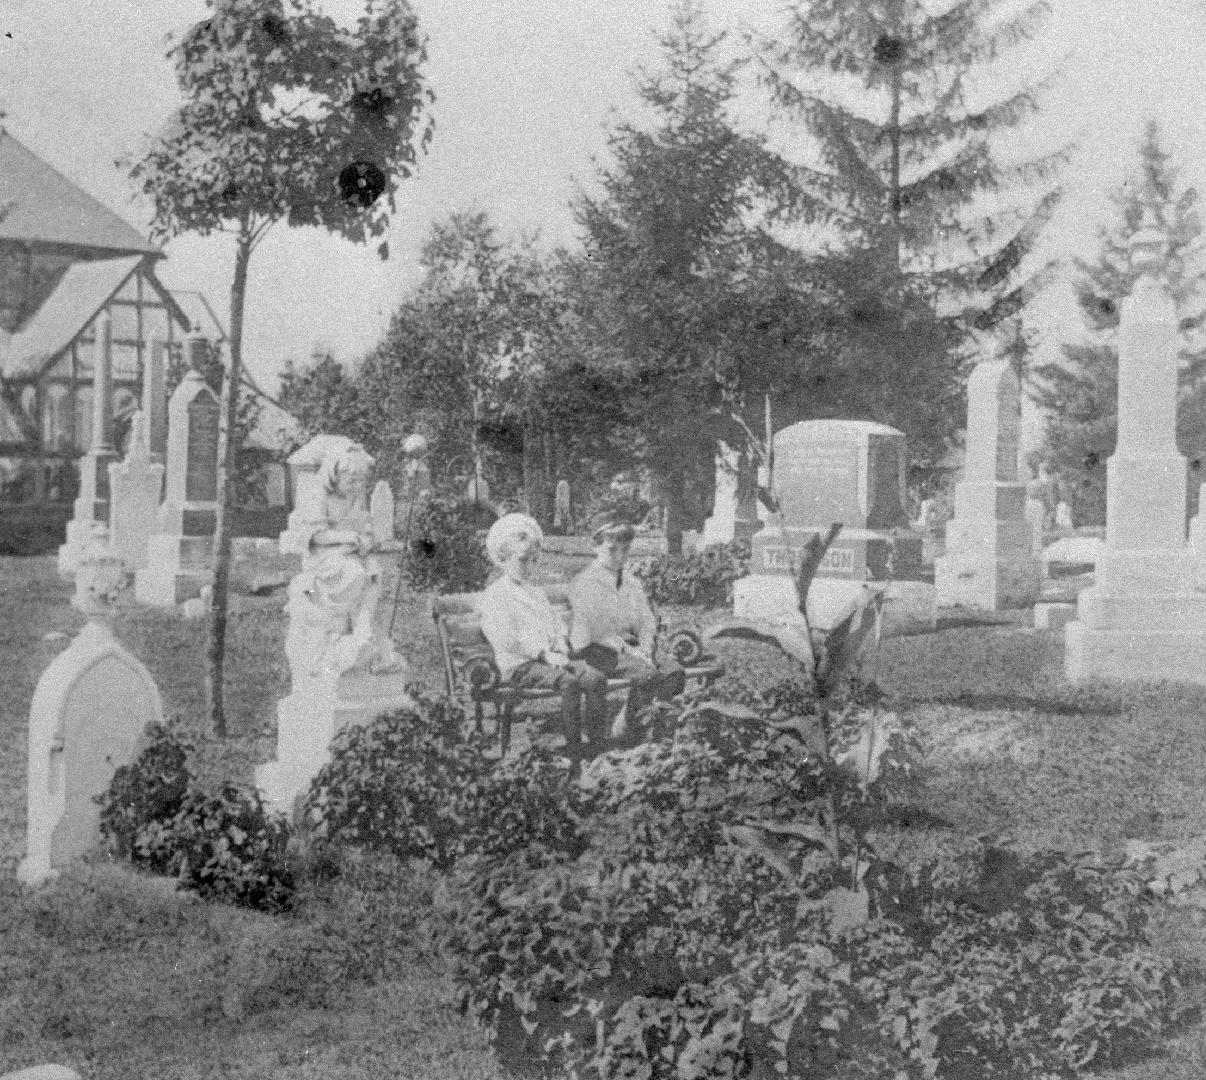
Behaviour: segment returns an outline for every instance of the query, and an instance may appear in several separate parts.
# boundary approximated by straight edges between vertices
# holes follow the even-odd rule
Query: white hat
[[[496,565],[501,565],[508,554],[507,549],[514,542],[521,541],[539,544],[543,539],[543,532],[538,522],[528,515],[521,513],[509,513],[496,520],[487,532],[485,543],[488,557]]]

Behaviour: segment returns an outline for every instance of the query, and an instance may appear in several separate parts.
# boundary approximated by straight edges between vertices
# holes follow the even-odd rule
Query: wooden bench
[[[508,685],[502,680],[490,646],[481,630],[479,608],[482,593],[460,593],[433,597],[431,609],[442,654],[446,689],[450,701],[464,695],[473,704],[475,724],[481,731],[484,705],[492,704],[500,742],[501,756],[505,756],[509,747],[514,716],[520,706],[559,697],[558,693],[549,689],[523,689]],[[658,644],[683,666],[687,679],[710,682],[724,673],[723,665],[704,655],[700,637],[691,631],[679,630]],[[544,587],[549,599],[568,626],[570,617],[568,585],[549,585]],[[632,679],[615,677],[608,680],[608,693],[628,691]]]

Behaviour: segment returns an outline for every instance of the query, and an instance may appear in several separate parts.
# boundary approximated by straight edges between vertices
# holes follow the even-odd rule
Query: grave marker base
[[[393,675],[348,674],[336,682],[317,679],[307,681],[277,703],[277,758],[256,769],[255,780],[266,805],[277,812],[292,816],[298,797],[305,793],[314,777],[330,759],[329,746],[335,735],[347,726],[367,723],[376,717],[414,703],[406,691],[407,675],[401,673]]]

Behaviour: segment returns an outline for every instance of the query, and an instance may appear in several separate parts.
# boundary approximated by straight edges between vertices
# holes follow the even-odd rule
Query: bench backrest
[[[431,610],[440,642],[444,662],[447,690],[450,697],[455,693],[456,675],[455,669],[472,657],[478,655],[492,657],[490,646],[481,630],[479,603],[483,594],[478,592],[440,595],[432,599]],[[551,603],[561,616],[568,632],[571,614],[568,586],[560,584],[543,586]]]

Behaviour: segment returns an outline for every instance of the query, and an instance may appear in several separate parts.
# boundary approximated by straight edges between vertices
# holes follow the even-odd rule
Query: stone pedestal
[[[324,520],[324,482],[319,476],[319,469],[332,437],[320,435],[290,455],[287,462],[293,491],[293,508],[288,517],[285,531],[278,537],[279,549],[282,554],[307,555],[311,537],[318,523]]]
[[[199,595],[211,576],[213,538],[216,526],[217,504],[217,458],[219,431],[219,401],[197,372],[190,371],[173,393],[169,407],[169,428],[164,501],[160,509],[155,533],[148,538],[146,564],[136,572],[136,599],[145,604],[171,608]]]
[[[386,481],[382,480],[377,482],[372,492],[369,505],[373,536],[379,545],[392,543],[395,539],[395,500],[392,490]]]
[[[699,546],[709,546],[729,543],[734,539],[738,505],[738,472],[740,456],[737,451],[722,442],[715,456],[714,498],[712,513],[704,522]]]
[[[354,674],[336,679],[298,679],[293,692],[278,702],[276,759],[256,769],[256,782],[267,805],[278,812],[292,815],[298,797],[306,792],[311,781],[330,759],[329,746],[335,735],[349,725],[366,723],[378,716],[414,703],[405,690],[406,676]]]
[[[113,439],[112,337],[111,320],[106,312],[98,317],[95,328],[92,393],[92,437],[90,449],[79,462],[80,482],[78,497],[74,501],[72,518],[67,522],[65,543],[58,550],[58,571],[65,576],[73,574],[91,541],[95,525],[109,526],[109,465],[118,459]]]
[[[108,468],[111,499],[110,512],[110,541],[114,552],[129,570],[135,571],[147,565],[147,548],[158,514],[163,483],[164,465],[152,460],[149,443],[147,416],[140,410],[132,419],[129,449],[123,462],[110,464]]]
[[[1147,223],[1133,240],[1132,261],[1140,276],[1133,292],[1121,305],[1119,335],[1118,439],[1116,452],[1107,464],[1107,529],[1105,546],[1097,558],[1095,584],[1078,595],[1077,619],[1066,626],[1065,671],[1073,683],[1093,678],[1128,680],[1166,679],[1206,684],[1206,593],[1196,590],[1196,561],[1185,539],[1187,463],[1175,446],[1178,346],[1176,308],[1156,277],[1164,242],[1161,234]]]
[[[980,363],[970,377],[966,457],[963,478],[955,490],[955,517],[946,525],[945,552],[935,563],[935,582],[939,605],[991,611],[1031,605],[1039,598],[1041,586],[1041,560],[1034,555],[1034,530],[1026,515],[1027,486],[1016,476],[1020,417],[1020,383],[1010,364],[1002,359]]]

